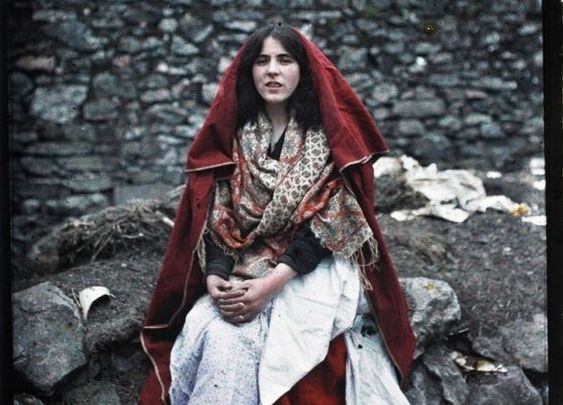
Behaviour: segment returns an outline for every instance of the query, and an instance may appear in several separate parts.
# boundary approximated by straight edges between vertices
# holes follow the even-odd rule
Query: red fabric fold
[[[195,250],[202,233],[208,212],[214,181],[230,174],[234,165],[231,158],[233,138],[235,134],[237,109],[236,86],[237,69],[241,58],[243,46],[221,79],[216,96],[203,125],[191,147],[186,163],[189,179],[179,204],[169,244],[151,301],[141,336],[142,344],[154,367],[142,391],[140,400],[142,404],[158,404],[166,397],[170,382],[169,362],[171,348],[187,313],[205,289]],[[306,52],[318,97],[323,126],[335,164],[341,171],[346,183],[354,193],[378,242],[380,259],[375,265],[369,265],[365,272],[372,289],[367,295],[381,331],[388,351],[404,382],[411,367],[415,341],[407,315],[407,306],[375,216],[373,196],[374,190],[373,161],[388,148],[369,112],[332,62],[310,41],[295,30]],[[342,340],[335,340],[331,344],[327,359],[308,374],[280,400],[280,404],[344,403],[344,392],[341,386],[346,356]],[[335,381],[336,390],[326,390],[326,381]],[[315,402],[314,398],[323,398],[322,402]],[[369,251],[365,259],[369,263]]]

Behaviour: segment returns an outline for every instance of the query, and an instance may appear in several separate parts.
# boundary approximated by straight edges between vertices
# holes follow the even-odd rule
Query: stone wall
[[[542,138],[541,55],[541,1],[500,0],[492,2],[429,0],[284,0],[212,1],[170,0],[135,1],[131,0],[13,0],[9,25],[11,42],[9,52],[13,203],[14,254],[17,258],[48,227],[64,218],[88,212],[138,196],[154,196],[185,181],[183,171],[187,149],[213,98],[219,77],[248,34],[264,23],[282,20],[298,28],[311,37],[340,68],[373,114],[395,155],[406,153],[426,164],[437,161],[441,167],[488,167],[506,170],[520,166],[524,157],[541,152]]]

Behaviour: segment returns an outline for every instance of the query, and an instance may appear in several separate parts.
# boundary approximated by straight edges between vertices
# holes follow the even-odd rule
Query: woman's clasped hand
[[[233,282],[225,280],[219,276],[211,274],[206,279],[207,290],[225,320],[234,324],[251,321],[262,311],[265,307],[283,288],[286,283],[297,274],[287,264],[279,263],[271,274],[263,278],[253,279],[237,282]]]

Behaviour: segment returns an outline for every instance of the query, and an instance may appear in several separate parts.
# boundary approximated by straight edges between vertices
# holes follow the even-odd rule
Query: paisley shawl
[[[268,156],[272,126],[265,114],[260,114],[255,122],[248,122],[238,133],[234,140],[233,157],[236,166],[232,178],[217,183],[208,228],[215,244],[221,247],[236,259],[233,274],[245,278],[263,277],[276,266],[278,257],[283,254],[297,229],[309,220],[311,229],[323,245],[338,256],[349,257],[356,253],[373,234],[355,198],[344,185],[331,159],[329,146],[322,129],[301,130],[293,117],[289,121],[279,161]]]

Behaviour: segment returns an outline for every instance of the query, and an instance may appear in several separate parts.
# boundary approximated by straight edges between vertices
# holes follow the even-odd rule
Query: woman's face
[[[296,60],[282,45],[277,39],[270,36],[264,40],[261,52],[255,61],[252,70],[253,78],[256,89],[267,105],[285,105],[287,101],[298,85],[300,77],[300,70],[299,65]]]

